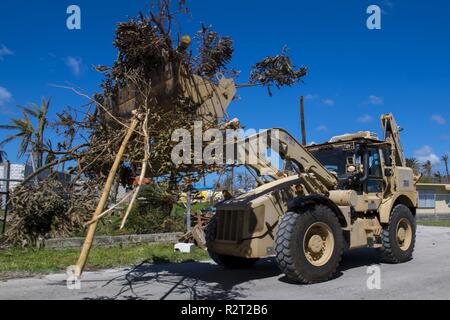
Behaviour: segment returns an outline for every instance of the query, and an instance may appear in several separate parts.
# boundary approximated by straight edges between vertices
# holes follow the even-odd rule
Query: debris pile
[[[210,211],[199,211],[195,214],[191,214],[191,230],[187,232],[181,237],[179,241],[189,243],[194,243],[201,248],[206,248],[205,230],[211,218],[213,217],[214,213]]]
[[[67,237],[72,235],[73,230],[81,230],[84,224],[89,218],[96,204],[98,190],[93,187],[86,186],[69,192],[66,186],[54,178],[50,178],[35,184],[18,186],[12,194],[11,201],[12,211],[4,241],[10,244],[22,246],[40,246],[40,240],[45,238],[62,237]]]

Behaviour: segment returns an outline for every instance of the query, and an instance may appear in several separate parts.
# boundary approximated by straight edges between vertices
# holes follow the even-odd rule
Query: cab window
[[[378,193],[382,192],[383,188],[383,183],[381,165],[381,160],[380,153],[378,148],[370,148],[369,151],[369,178],[367,182],[367,193]]]
[[[371,148],[369,151],[369,177],[382,177],[381,166],[381,161],[379,151],[378,149]]]

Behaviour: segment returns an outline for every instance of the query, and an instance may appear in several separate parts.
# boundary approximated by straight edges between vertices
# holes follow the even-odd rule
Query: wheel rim
[[[401,219],[400,219],[397,225],[396,231],[396,235],[397,243],[401,250],[405,251],[408,250],[411,244],[412,240],[412,229],[411,224],[408,219],[404,218],[403,218]]]
[[[303,242],[303,246],[304,254],[306,258],[312,265],[317,266],[322,266],[327,263],[330,259],[332,255],[334,248],[334,238],[330,228],[325,224],[321,222],[316,222],[309,226],[309,227],[305,234]]]

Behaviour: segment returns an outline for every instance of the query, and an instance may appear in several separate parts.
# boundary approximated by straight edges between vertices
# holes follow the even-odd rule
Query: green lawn
[[[419,220],[418,219],[417,224],[428,226],[435,226],[450,227],[450,220]]]
[[[193,252],[189,254],[176,252],[173,251],[173,245],[163,244],[143,244],[141,245],[133,245],[122,247],[100,247],[92,249],[87,263],[86,270],[125,266],[141,263],[146,260],[153,263],[180,262],[206,260],[208,257],[207,251],[201,249],[195,248]],[[3,272],[28,272],[33,273],[63,271],[70,265],[74,265],[81,250],[77,249],[65,249],[59,250],[43,249],[39,250],[29,249],[10,248],[0,252],[0,274]]]

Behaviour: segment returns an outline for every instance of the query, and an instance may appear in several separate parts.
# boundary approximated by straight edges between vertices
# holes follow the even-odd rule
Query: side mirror
[[[385,168],[384,173],[386,177],[391,177],[393,173],[391,168]]]

